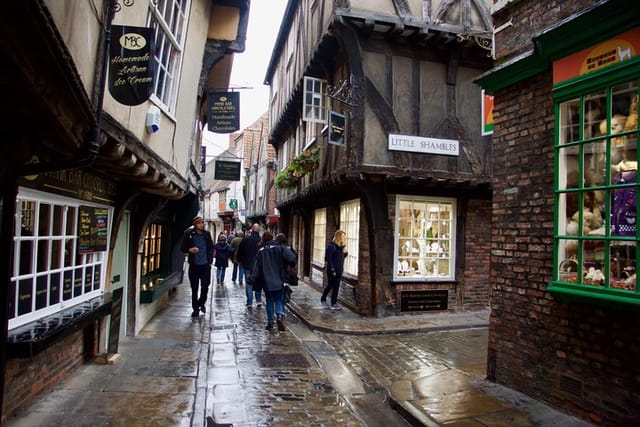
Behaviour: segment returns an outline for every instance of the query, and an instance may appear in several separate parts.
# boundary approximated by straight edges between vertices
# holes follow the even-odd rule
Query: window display
[[[399,196],[396,223],[396,260],[395,275],[396,279],[412,278],[453,278],[453,259],[452,248],[454,224],[454,201],[450,199],[433,199]]]
[[[637,205],[637,125],[638,81],[615,85],[559,103],[557,107],[558,134],[556,140],[557,178],[556,183],[557,241],[557,279],[562,282],[578,283],[582,285],[636,291],[636,249],[637,231],[636,227]]]

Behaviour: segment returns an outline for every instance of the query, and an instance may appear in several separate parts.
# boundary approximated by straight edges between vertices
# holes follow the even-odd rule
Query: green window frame
[[[554,277],[548,289],[553,295],[566,300],[618,306],[623,305],[640,307],[640,292],[638,288],[636,270],[640,260],[640,255],[637,250],[638,232],[636,221],[638,210],[637,149],[638,135],[638,116],[637,107],[640,84],[640,59],[633,58],[615,66],[558,84],[554,87],[555,119],[554,157],[555,165],[554,211],[555,215],[554,256]]]

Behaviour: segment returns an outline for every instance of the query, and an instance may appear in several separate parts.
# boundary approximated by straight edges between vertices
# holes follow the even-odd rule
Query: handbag
[[[291,287],[285,284],[284,289],[284,301],[285,303],[289,303],[291,300],[292,291]]]
[[[299,281],[297,274],[296,267],[291,265],[287,265],[286,268],[286,274],[285,283],[286,283],[291,286],[298,286],[298,279]]]

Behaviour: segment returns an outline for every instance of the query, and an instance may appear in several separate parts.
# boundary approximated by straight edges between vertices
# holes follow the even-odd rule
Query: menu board
[[[107,250],[107,244],[109,217],[109,210],[106,208],[86,206],[80,206],[79,209],[78,222],[79,220],[78,229],[79,233],[78,252],[81,254],[105,251]]]

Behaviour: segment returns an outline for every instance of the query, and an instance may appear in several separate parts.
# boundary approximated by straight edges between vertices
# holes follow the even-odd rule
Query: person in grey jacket
[[[281,244],[281,241],[273,240],[273,234],[269,231],[264,231],[262,240],[264,244],[259,250],[256,257],[256,262],[252,274],[252,278],[254,282],[262,283],[266,295],[267,315],[267,330],[272,330],[276,320],[280,332],[286,329],[284,322],[284,284],[286,277],[286,268],[287,264],[291,265],[297,263],[297,256],[293,250],[287,245]],[[283,238],[286,243],[286,239],[282,233]]]

